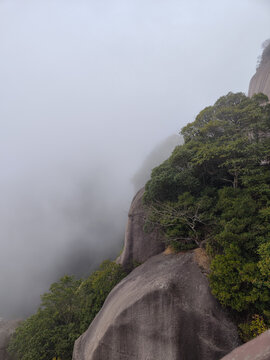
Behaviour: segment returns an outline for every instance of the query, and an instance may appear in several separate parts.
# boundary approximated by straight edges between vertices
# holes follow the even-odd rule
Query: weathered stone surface
[[[248,96],[252,96],[257,93],[263,93],[267,95],[270,100],[270,59],[269,61],[260,66],[257,70],[255,74],[252,78],[250,82],[249,87]]]
[[[144,230],[144,223],[146,215],[146,210],[143,204],[143,200],[144,188],[141,188],[135,196],[132,201],[128,216],[128,221],[126,229],[125,237],[124,248],[122,253],[116,261],[121,264],[125,267],[127,267],[136,263],[142,263],[148,259],[152,256],[161,253],[165,249],[164,240],[161,236],[160,232],[156,229],[150,233],[146,233]]]
[[[7,354],[7,349],[10,338],[21,321],[17,320],[4,320],[0,319],[0,360],[9,360],[13,359]]]
[[[86,332],[76,341],[74,349],[73,360],[217,360],[239,345],[236,328],[227,315],[211,294],[206,276],[201,271],[195,260],[193,251],[174,255],[167,255],[161,254],[153,257],[137,268],[118,284],[109,295],[103,307]]]
[[[270,360],[270,330],[267,331],[256,338],[241,346],[237,348],[236,349],[226,356],[221,359],[224,360]]]

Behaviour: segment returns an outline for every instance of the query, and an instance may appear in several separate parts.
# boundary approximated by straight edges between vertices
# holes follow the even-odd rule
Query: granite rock
[[[243,345],[238,347],[229,354],[221,359],[224,360],[270,360],[270,330],[268,330],[256,338],[250,341]]]
[[[128,221],[126,229],[125,236],[124,248],[121,254],[116,262],[121,264],[125,267],[131,267],[135,264],[142,263],[151,257],[160,253],[165,249],[164,238],[162,238],[161,232],[157,229],[155,229],[151,232],[145,232],[144,229],[145,220],[147,215],[147,211],[143,203],[144,188],[143,188],[137,192],[132,201],[128,216]]]
[[[259,67],[254,75],[251,80],[249,86],[248,96],[250,97],[257,93],[263,93],[268,96],[269,100],[270,98],[270,59]]]
[[[226,313],[211,294],[207,277],[202,272],[195,260],[194,251],[172,255],[160,254],[151,258],[134,270],[112,290],[100,311],[86,332],[75,342],[73,360],[205,360],[218,360],[239,345],[237,329]]]

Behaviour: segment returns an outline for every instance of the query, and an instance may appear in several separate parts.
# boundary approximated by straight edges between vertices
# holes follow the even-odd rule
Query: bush
[[[239,334],[242,340],[245,342],[249,341],[254,338],[266,331],[268,327],[266,325],[263,317],[257,314],[256,314],[252,316],[252,320],[248,322],[240,324],[239,325]]]

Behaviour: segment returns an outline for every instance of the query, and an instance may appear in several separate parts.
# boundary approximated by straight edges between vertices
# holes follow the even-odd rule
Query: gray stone
[[[125,236],[124,248],[122,253],[116,261],[126,267],[132,266],[135,263],[143,263],[152,256],[156,255],[160,253],[165,249],[164,241],[159,230],[155,229],[150,233],[144,231],[144,225],[147,212],[143,202],[144,187],[135,195],[132,201],[128,216],[128,221],[126,229]]]
[[[223,358],[221,359],[224,360],[270,360],[270,330],[268,330],[256,338],[241,346],[237,348],[229,354]]]
[[[270,100],[270,59],[258,68],[255,74],[252,78],[250,82],[249,87],[248,96],[252,96],[257,93],[263,93],[267,95]]]
[[[85,333],[75,342],[73,360],[217,360],[239,345],[236,326],[230,320],[226,313],[211,294],[207,278],[201,271],[199,266],[195,261],[194,251],[172,255],[161,254],[151,258],[132,272],[115,287],[109,295],[101,310]]]
[[[18,326],[20,322],[20,320],[6,320],[0,319],[0,360],[11,360],[12,358],[8,355],[7,350],[8,345],[11,337],[15,330]]]

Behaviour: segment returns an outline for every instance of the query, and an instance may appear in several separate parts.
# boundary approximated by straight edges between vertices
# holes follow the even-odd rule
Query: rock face
[[[161,254],[153,257],[137,268],[118,284],[109,295],[103,307],[88,329],[75,343],[73,360],[206,360],[217,360],[239,345],[236,328],[211,294],[207,278],[203,274],[195,261],[193,251],[174,255],[167,255]]]
[[[17,320],[1,320],[0,318],[0,360],[9,360],[13,359],[7,354],[7,349],[10,338],[21,321]]]
[[[144,188],[138,191],[138,192],[133,199],[129,212],[128,217],[128,221],[126,229],[125,238],[124,248],[122,253],[116,261],[121,264],[125,267],[129,267],[135,263],[142,263],[148,259],[152,256],[160,253],[165,249],[164,240],[161,236],[159,231],[157,229],[150,233],[146,233],[144,230],[144,223],[146,215],[146,211],[143,204],[143,200]]]
[[[250,97],[257,93],[261,92],[267,95],[270,100],[270,43],[268,40],[268,44],[265,48],[263,52],[261,62],[255,74],[250,81],[248,95]]]
[[[255,74],[252,78],[250,82],[248,96],[252,96],[257,93],[261,92],[265,94],[270,98],[270,60],[269,62],[258,68]]]
[[[267,331],[256,338],[241,346],[237,348],[229,354],[223,358],[221,359],[224,360],[270,360],[270,330]]]

